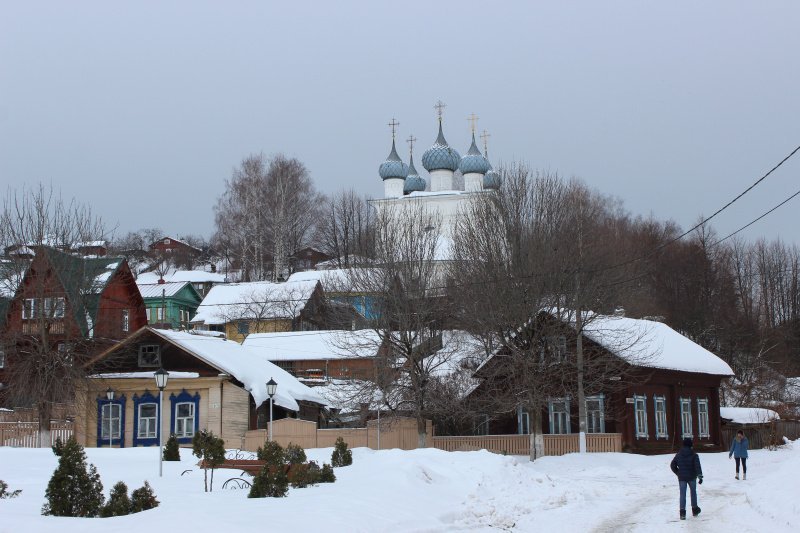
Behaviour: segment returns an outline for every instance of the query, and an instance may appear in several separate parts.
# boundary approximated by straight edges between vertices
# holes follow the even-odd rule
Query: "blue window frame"
[[[97,447],[109,446],[109,444],[124,447],[125,409],[126,397],[122,395],[110,401],[103,396],[97,396]],[[111,439],[109,440],[109,430]]]
[[[157,395],[152,394],[147,390],[140,396],[133,394],[134,412],[133,439],[133,446],[149,446],[158,445],[161,428],[161,416],[160,407]]]
[[[192,396],[184,388],[179,395],[171,394],[169,399],[171,404],[171,420],[170,424],[171,434],[175,435],[179,443],[190,443],[194,435],[199,429],[199,408],[200,396],[197,392]]]

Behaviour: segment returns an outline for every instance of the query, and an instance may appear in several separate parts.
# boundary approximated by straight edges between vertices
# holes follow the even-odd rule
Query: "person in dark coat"
[[[701,510],[698,505],[696,483],[702,484],[703,480],[703,476],[699,457],[692,448],[693,444],[692,439],[688,437],[684,439],[682,448],[675,456],[671,462],[671,470],[675,473],[679,480],[680,496],[680,519],[684,520],[686,516],[686,497],[687,485],[690,490],[691,494],[692,513],[694,517],[700,514]]]
[[[736,471],[735,479],[739,480],[740,462],[743,470],[743,480],[746,480],[747,468],[746,462],[748,457],[748,440],[744,435],[743,431],[739,430],[734,440],[732,441],[729,453],[729,459],[732,455],[735,459]]]

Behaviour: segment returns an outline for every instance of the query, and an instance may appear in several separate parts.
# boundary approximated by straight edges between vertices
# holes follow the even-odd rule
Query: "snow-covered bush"
[[[337,467],[348,466],[352,464],[352,451],[348,449],[348,445],[341,436],[336,441],[334,450],[331,457],[331,463],[333,467]]]
[[[94,465],[87,465],[85,452],[82,446],[78,444],[74,437],[70,437],[63,448],[62,454],[59,459],[59,463],[48,484],[45,495],[47,501],[41,511],[43,515],[65,516],[72,517],[95,517],[99,512],[104,500],[102,483]]]
[[[180,457],[179,444],[176,436],[173,433],[168,439],[165,445],[163,455],[163,461],[180,461]]]
[[[0,499],[8,499],[17,497],[21,493],[21,489],[14,490],[9,492],[8,489],[8,484],[1,480],[0,481]]]
[[[157,499],[151,487],[147,481],[145,481],[144,485],[138,489],[134,490],[131,495],[131,512],[135,513],[151,509],[158,507],[160,502]]]
[[[105,517],[122,516],[130,514],[132,506],[131,501],[128,495],[128,488],[124,482],[118,481],[113,487],[110,493],[109,498],[105,505],[100,509],[99,517]]]

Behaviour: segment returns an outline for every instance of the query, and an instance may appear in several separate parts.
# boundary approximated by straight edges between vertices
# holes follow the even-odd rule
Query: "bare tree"
[[[86,332],[76,331],[64,327],[62,318],[72,310],[82,308],[91,297],[96,274],[81,260],[66,260],[77,243],[108,239],[108,231],[100,218],[94,215],[88,206],[72,201],[65,201],[51,188],[41,187],[9,192],[0,215],[0,243],[7,249],[23,246],[38,252],[46,248],[55,249],[54,254],[66,259],[59,265],[58,275],[68,292],[60,297],[52,293],[54,272],[37,271],[35,275],[26,276],[32,265],[25,259],[15,259],[5,262],[6,288],[13,294],[19,294],[24,283],[27,300],[21,303],[23,315],[27,317],[27,330],[14,328],[9,321],[2,333],[2,343],[6,352],[6,387],[3,392],[7,401],[16,406],[34,405],[38,413],[41,446],[50,446],[50,420],[54,404],[72,402],[76,381],[84,376],[79,361],[89,352],[89,346],[95,342],[92,323],[86,323]]]
[[[367,257],[371,252],[373,238],[372,217],[372,211],[367,201],[353,190],[346,190],[338,193],[327,199],[324,205],[323,217],[317,229],[317,240],[320,244],[324,252],[336,258],[339,268],[349,268],[357,265],[363,257]]]
[[[288,257],[308,241],[321,203],[321,196],[315,190],[306,168],[299,160],[279,154],[267,160],[263,154],[246,157],[227,182],[226,192],[219,198],[215,208],[216,232],[214,240],[217,248],[232,251],[240,263],[243,281],[273,279],[284,279],[288,271]]]

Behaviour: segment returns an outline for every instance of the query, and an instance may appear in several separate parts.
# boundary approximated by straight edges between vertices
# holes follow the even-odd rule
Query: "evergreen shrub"
[[[332,483],[336,481],[336,479],[333,468],[330,464],[324,463],[319,476],[319,483]]]
[[[8,492],[8,484],[2,480],[0,480],[0,499],[9,499],[17,497],[23,491],[20,489]]]
[[[291,465],[297,465],[305,463],[307,461],[307,457],[305,451],[301,446],[291,443],[286,447],[284,454],[284,458],[285,462]]]
[[[280,466],[286,464],[285,451],[276,441],[266,441],[264,446],[257,449],[257,459],[265,461],[267,465]]]
[[[260,473],[255,476],[249,493],[247,498],[284,497],[287,495],[289,482],[284,465],[272,466],[266,463]]]
[[[131,512],[135,513],[152,509],[159,506],[159,502],[156,497],[151,487],[147,481],[145,481],[144,485],[138,489],[134,490],[131,495]]]
[[[178,441],[176,436],[173,433],[168,439],[165,445],[163,455],[163,461],[180,461],[180,450]]]
[[[99,515],[101,517],[123,516],[131,513],[132,507],[131,501],[128,495],[128,488],[124,482],[118,481],[113,487],[110,493],[109,498],[105,505],[101,509]]]
[[[352,451],[348,449],[348,445],[341,436],[336,441],[334,450],[331,457],[331,463],[333,467],[339,467],[352,465]]]
[[[192,443],[193,454],[203,461],[204,479],[204,487],[206,492],[213,491],[213,481],[214,471],[216,467],[224,462],[225,456],[224,440],[215,436],[213,432],[205,429],[196,433],[193,438]],[[208,477],[208,470],[211,469],[211,480],[209,486]]]
[[[57,437],[55,442],[51,448],[54,454],[55,455],[60,457],[61,456],[63,451],[64,443],[60,436],[58,437]]]
[[[94,465],[87,465],[85,452],[82,446],[78,444],[74,437],[70,437],[63,447],[58,466],[49,481],[45,495],[47,501],[40,512],[44,515],[75,517],[96,517],[104,503],[103,488],[99,475]]]

